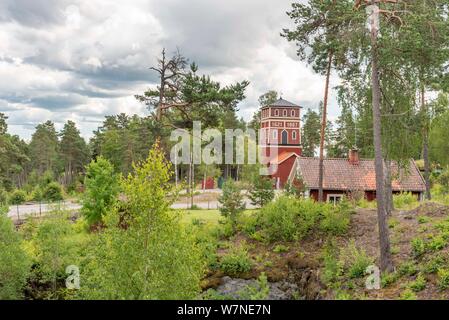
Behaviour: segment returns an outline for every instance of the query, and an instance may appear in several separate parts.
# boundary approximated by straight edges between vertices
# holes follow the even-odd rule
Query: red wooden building
[[[358,150],[350,150],[348,159],[342,158],[324,159],[323,194],[325,200],[333,202],[338,202],[344,196],[351,197],[356,192],[367,200],[371,201],[376,198],[376,188],[375,165],[374,160],[370,159],[359,159]],[[408,167],[403,167],[399,168],[394,162],[392,168],[392,187],[393,193],[410,192],[416,196],[419,200],[422,200],[425,192],[425,183],[421,174],[414,161],[410,160]],[[319,162],[319,158],[313,158],[297,157],[292,167],[289,177],[289,182],[296,178],[302,182],[306,190],[306,195],[318,201]]]
[[[287,182],[292,182],[296,176],[300,176],[306,188],[306,195],[318,200],[318,183],[319,159],[301,157],[300,111],[302,107],[281,98],[272,104],[261,108],[261,144],[262,154],[269,158],[269,166],[277,165],[277,170],[270,176],[275,179],[277,188],[283,188]],[[349,158],[329,159],[324,159],[324,197],[329,201],[338,201],[344,194],[349,196],[355,191],[364,193],[365,199],[374,200],[376,196],[375,169],[374,160],[359,159],[358,150],[349,150]],[[393,192],[411,192],[421,199],[425,190],[424,179],[415,164],[411,159],[409,167],[400,169],[395,165],[392,170],[392,175],[397,178],[393,181]]]
[[[289,175],[296,157],[301,155],[300,115],[302,107],[281,98],[270,105],[262,107],[261,112],[261,151],[264,156],[268,157],[269,161],[269,165],[277,164],[277,171],[271,175],[276,179],[276,183],[277,187],[283,187]]]

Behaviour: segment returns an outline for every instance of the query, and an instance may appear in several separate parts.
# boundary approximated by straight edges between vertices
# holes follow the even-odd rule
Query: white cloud
[[[53,120],[59,126],[69,119],[76,122],[84,136],[88,137],[106,115],[124,112],[130,114],[147,114],[145,107],[136,101],[132,95],[139,93],[156,81],[155,75],[147,68],[155,64],[159,51],[165,46],[170,53],[179,47],[182,53],[200,65],[200,72],[212,74],[213,78],[227,84],[248,79],[251,83],[246,92],[247,99],[240,105],[240,115],[249,120],[257,107],[258,96],[271,89],[283,92],[283,97],[308,107],[316,108],[322,98],[324,78],[313,73],[304,63],[297,60],[294,46],[279,36],[281,29],[291,24],[285,13],[290,7],[291,0],[235,0],[221,1],[199,0],[138,0],[128,1],[98,0],[94,1],[82,0],[3,0],[0,6],[0,112],[5,112],[10,118],[10,131],[29,139],[35,125],[46,120]],[[331,117],[337,115],[335,97],[331,96]]]

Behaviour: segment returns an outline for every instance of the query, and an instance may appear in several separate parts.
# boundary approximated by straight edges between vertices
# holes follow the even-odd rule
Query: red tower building
[[[301,106],[295,104],[281,98],[270,105],[262,107],[261,112],[261,131],[262,135],[261,148],[262,154],[269,158],[269,164],[278,164],[277,172],[271,176],[276,179],[278,187],[283,187],[288,178],[296,158],[301,155],[301,151],[300,116]]]

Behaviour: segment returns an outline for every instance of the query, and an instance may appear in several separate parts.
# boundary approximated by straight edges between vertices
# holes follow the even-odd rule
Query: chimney
[[[352,148],[349,152],[349,154],[348,159],[350,164],[354,165],[358,165],[359,163],[359,156],[358,149],[356,148]]]

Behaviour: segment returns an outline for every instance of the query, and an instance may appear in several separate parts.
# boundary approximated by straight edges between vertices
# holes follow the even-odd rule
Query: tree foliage
[[[110,162],[104,158],[100,156],[96,160],[91,162],[86,168],[85,187],[85,191],[82,197],[82,214],[90,225],[101,223],[104,217],[112,207],[116,200],[119,190],[118,175],[115,173],[114,168]]]
[[[151,150],[146,161],[135,166],[135,172],[122,180],[122,187],[125,199],[124,210],[113,210],[106,218],[107,229],[101,233],[91,248],[92,254],[84,266],[85,276],[80,295],[85,298],[94,299],[191,299],[196,297],[199,292],[199,283],[203,273],[204,265],[199,248],[190,233],[180,224],[178,216],[170,209],[171,201],[167,196],[173,192],[173,186],[169,181],[171,176],[170,165],[165,159],[157,143]]]

